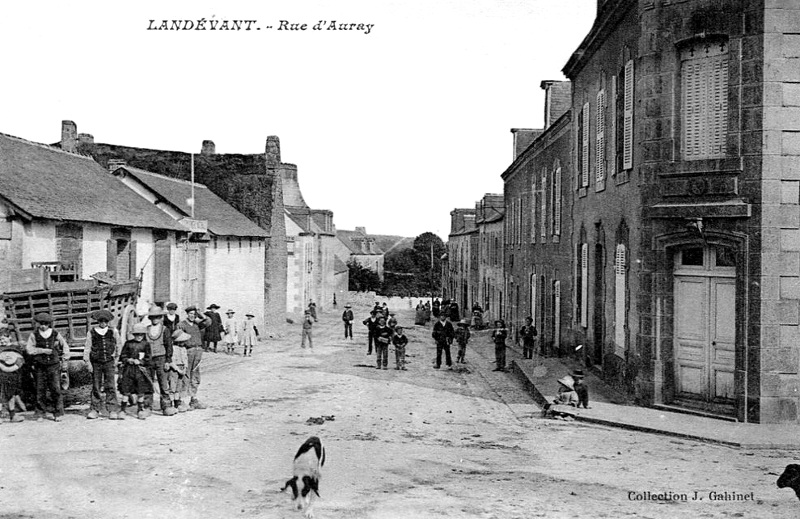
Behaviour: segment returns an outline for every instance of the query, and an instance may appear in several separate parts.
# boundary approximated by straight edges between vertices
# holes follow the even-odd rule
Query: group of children
[[[243,356],[252,356],[252,348],[258,340],[259,332],[255,324],[254,315],[250,313],[246,314],[246,321],[241,321],[234,318],[235,311],[229,308],[226,314],[226,318],[223,324],[223,341],[226,347],[226,353],[234,356],[237,346],[243,346]]]

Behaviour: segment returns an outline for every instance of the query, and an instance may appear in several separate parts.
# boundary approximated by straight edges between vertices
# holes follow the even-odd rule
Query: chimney
[[[571,107],[571,81],[557,81],[549,80],[547,81],[542,81],[540,85],[545,92],[544,123],[545,130]]]
[[[279,136],[268,136],[267,138],[265,151],[266,157],[266,164],[268,168],[273,169],[277,168],[281,164],[280,145]]]
[[[78,141],[79,145],[93,145],[94,143],[94,139],[93,135],[85,133],[79,133],[78,136]]]
[[[205,140],[202,142],[201,155],[215,155],[215,143],[211,140]]]
[[[355,227],[355,231],[365,236],[367,235],[365,227]]]
[[[78,138],[77,135],[77,125],[72,121],[66,120],[62,120],[61,142],[60,142],[62,150],[74,153],[77,151]]]
[[[512,160],[516,159],[522,152],[529,147],[534,140],[542,134],[544,130],[540,129],[529,129],[513,128],[510,130],[513,135],[513,156]]]

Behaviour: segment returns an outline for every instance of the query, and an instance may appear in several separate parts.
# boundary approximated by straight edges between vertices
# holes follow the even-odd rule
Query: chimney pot
[[[68,120],[62,120],[61,141],[61,146],[62,150],[73,153],[77,151],[78,138],[77,133],[77,126],[75,122]]]
[[[267,138],[265,151],[267,167],[272,169],[277,168],[281,163],[280,142],[278,136],[268,136]]]
[[[215,143],[211,140],[205,140],[202,142],[201,155],[215,155]]]

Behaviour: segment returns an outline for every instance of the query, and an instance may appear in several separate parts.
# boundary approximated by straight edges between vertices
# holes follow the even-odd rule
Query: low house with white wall
[[[194,230],[176,242],[173,247],[155,251],[154,260],[162,276],[171,282],[154,302],[175,301],[182,308],[191,304],[203,309],[214,302],[224,310],[233,309],[242,320],[246,313],[252,313],[259,324],[264,323],[265,309],[265,264],[266,244],[269,234],[203,185],[169,177],[128,166],[119,166],[112,173],[134,192],[173,220]]]
[[[156,267],[150,259],[159,239],[171,242],[186,236],[186,227],[155,208],[133,192],[91,158],[0,133],[0,273],[46,264],[60,281],[88,280],[93,274],[106,273],[107,277],[122,281],[141,277],[141,298],[153,298],[156,282]]]

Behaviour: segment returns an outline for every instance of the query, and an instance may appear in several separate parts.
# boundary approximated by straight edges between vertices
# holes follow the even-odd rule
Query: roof
[[[269,237],[269,233],[257,225],[202,184],[194,183],[195,206],[194,219],[207,221],[208,230],[216,236]],[[188,202],[192,195],[192,184],[188,181],[168,177],[129,166],[120,166],[115,173],[123,170],[149,188],[158,196],[164,199],[188,216],[192,214],[191,207]]]
[[[0,195],[9,202],[34,218],[99,223],[124,227],[139,227],[153,229],[185,230],[180,224],[136,194],[91,158],[47,146],[8,135],[0,134]]]
[[[371,238],[358,231],[341,230],[337,230],[336,235],[348,248],[352,254],[361,255],[380,255],[385,253],[378,247],[377,243],[373,243],[373,253],[365,252],[356,244],[354,240]]]
[[[386,254],[389,254],[390,252],[413,248],[415,238],[387,235],[374,235],[370,234],[369,236],[375,239],[376,246]]]
[[[334,261],[334,273],[338,273],[350,271],[348,267],[342,260],[335,256]]]

